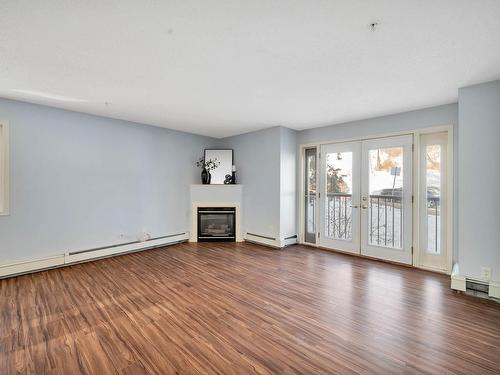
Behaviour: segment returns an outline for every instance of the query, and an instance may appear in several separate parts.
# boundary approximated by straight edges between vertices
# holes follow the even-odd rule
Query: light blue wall
[[[10,121],[11,163],[11,215],[0,217],[0,262],[20,260],[134,240],[139,232],[148,232],[155,236],[189,231],[189,183],[199,183],[199,171],[193,164],[207,146],[234,148],[238,182],[244,184],[243,230],[280,239],[297,233],[296,212],[298,203],[297,190],[298,154],[298,145],[386,135],[392,133],[451,124],[455,125],[455,187],[456,195],[454,225],[456,238],[460,232],[460,255],[456,253],[458,241],[455,237],[455,259],[460,259],[461,271],[472,277],[478,277],[481,265],[492,266],[496,280],[500,271],[497,231],[495,226],[499,221],[496,194],[500,177],[493,161],[497,160],[495,144],[499,139],[500,82],[496,82],[460,89],[460,127],[458,127],[458,104],[452,104],[382,117],[296,132],[287,128],[277,127],[218,140],[164,129],[13,101],[0,100],[0,118]],[[480,207],[468,199],[470,192],[477,191],[476,174],[479,169],[482,178]],[[477,222],[476,215],[484,212],[485,220]]]
[[[243,196],[243,233],[248,232],[275,238],[280,238],[280,147],[281,131],[280,126],[218,140],[218,147],[234,149],[234,162],[237,168],[237,181],[244,185]]]
[[[221,139],[217,142],[220,148],[234,148],[235,162],[237,169],[238,183],[244,184],[243,197],[244,202],[243,213],[243,233],[247,232],[270,237],[280,240],[297,234],[296,225],[296,177],[297,165],[296,142],[297,132],[284,127],[275,127],[258,131]]]
[[[280,127],[280,180],[280,231],[282,239],[292,236],[297,235],[297,186],[298,157],[297,150],[297,132],[288,128]]]
[[[214,147],[214,139],[138,124],[14,101],[0,99],[0,118],[10,121],[11,204],[9,216],[0,216],[0,263],[46,256],[71,251],[135,240],[138,233],[144,231],[156,236],[189,231],[189,183],[199,183],[199,170],[193,166],[196,158],[202,156],[204,147]]]
[[[459,90],[459,182],[458,186],[459,224],[459,257],[460,273],[470,278],[481,279],[481,267],[492,267],[492,280],[500,281],[500,155],[499,151],[500,137],[500,80],[495,81],[463,88]]]
[[[424,128],[445,125],[458,124],[458,107],[456,103],[434,107],[414,111],[406,112],[380,117],[351,122],[301,131],[298,135],[298,145],[319,142],[335,141],[349,139],[360,139],[379,136],[397,132],[411,131]]]

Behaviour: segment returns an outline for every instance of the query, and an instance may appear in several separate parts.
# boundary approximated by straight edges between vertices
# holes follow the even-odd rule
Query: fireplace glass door
[[[235,241],[235,208],[219,208],[221,207],[213,208],[198,208],[198,241]]]

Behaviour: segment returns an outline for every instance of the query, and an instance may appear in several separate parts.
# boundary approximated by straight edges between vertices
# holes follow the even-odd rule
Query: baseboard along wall
[[[39,258],[5,264],[0,264],[0,278],[4,278],[16,276],[28,273],[37,272],[48,269],[70,265],[128,253],[147,250],[186,241],[190,238],[188,232],[154,238],[147,241],[113,245],[94,249],[75,251],[43,258]]]
[[[297,237],[296,235],[280,239],[278,238],[247,232],[244,237],[245,241],[246,241],[266,246],[277,248],[282,248],[287,246],[292,245],[297,243]]]

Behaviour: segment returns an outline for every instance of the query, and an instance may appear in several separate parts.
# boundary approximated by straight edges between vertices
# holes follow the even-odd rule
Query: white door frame
[[[454,163],[453,159],[454,155],[454,128],[453,124],[442,125],[404,131],[376,134],[372,134],[364,138],[355,137],[339,139],[333,139],[317,142],[304,143],[299,145],[300,161],[299,203],[299,243],[314,247],[319,247],[318,242],[319,238],[316,235],[316,244],[305,243],[303,230],[304,224],[304,208],[302,203],[302,199],[304,194],[304,149],[316,147],[318,160],[319,163],[319,159],[320,145],[325,144],[358,141],[402,135],[413,134],[414,138],[414,165],[418,165],[419,135],[422,134],[440,132],[446,131],[448,135],[448,200],[449,202],[447,211],[449,219],[447,227],[447,254],[448,260],[446,273],[451,274],[452,269],[453,245],[454,241],[453,234],[454,189],[453,185],[454,177]],[[418,214],[418,207],[414,207],[413,214],[413,249],[413,266],[437,272],[443,272],[438,270],[422,267],[419,263],[419,252],[418,239],[419,235]],[[413,189],[418,201],[419,168],[413,168]],[[318,223],[319,217],[319,212],[316,218],[316,223]],[[318,181],[318,174],[315,179]]]
[[[415,193],[414,222],[414,244],[413,263],[416,267],[436,272],[443,273],[450,275],[452,273],[453,261],[453,250],[454,238],[453,234],[454,222],[454,218],[453,214],[454,210],[454,134],[452,125],[424,129],[414,132],[414,165],[418,165],[420,168],[414,168],[414,185]],[[446,228],[441,229],[446,231],[446,256],[447,260],[445,269],[435,268],[423,265],[421,261],[420,232],[419,212],[421,211],[421,195],[427,193],[421,191],[420,151],[421,152],[420,136],[429,134],[447,132],[447,170],[446,183],[447,187],[446,208],[446,218],[447,216]]]
[[[362,198],[361,223],[361,227],[364,235],[361,236],[361,254],[366,256],[379,258],[390,261],[407,264],[413,264],[412,254],[413,234],[413,228],[412,224],[413,216],[413,206],[412,202],[413,190],[413,171],[412,167],[413,161],[412,151],[413,139],[413,135],[401,135],[403,136],[387,137],[363,141],[362,160],[362,187],[361,192]],[[381,148],[391,148],[394,147],[403,147],[403,177],[402,214],[402,249],[370,244],[367,232],[369,221],[369,208],[370,196],[369,185],[370,181],[369,174],[369,150]]]
[[[305,241],[305,206],[303,201],[305,194],[305,181],[304,177],[306,168],[305,161],[305,149],[316,148],[316,165],[315,176],[316,184],[318,184],[318,179],[319,175],[318,171],[320,150],[320,144],[315,144],[311,145],[300,145],[299,148],[300,157],[299,166],[300,170],[299,171],[299,183],[300,185],[298,191],[299,191],[298,202],[298,213],[299,217],[298,221],[299,228],[297,232],[298,236],[298,244],[304,244],[317,247],[318,241],[318,232],[316,229],[316,235],[315,244],[310,243]],[[315,223],[317,229],[319,216],[318,211],[316,206],[315,213]],[[318,204],[319,199],[316,199],[316,204]],[[319,190],[317,187],[317,193]]]
[[[430,268],[434,268],[438,270],[445,271],[447,261],[446,257],[447,253],[447,224],[449,219],[447,215],[448,199],[447,174],[448,170],[447,149],[447,135],[445,131],[438,133],[432,133],[421,135],[419,138],[420,143],[419,154],[420,180],[419,187],[421,194],[419,194],[419,201],[416,207],[419,211],[419,235],[420,255],[418,260],[420,265]],[[427,156],[424,150],[428,145],[438,145],[441,147],[440,174],[440,213],[439,217],[440,225],[444,222],[441,228],[439,241],[441,245],[441,250],[440,254],[430,254],[427,252],[429,227],[428,223],[427,184]],[[438,222],[436,214],[436,229]],[[438,240],[436,232],[436,241]]]

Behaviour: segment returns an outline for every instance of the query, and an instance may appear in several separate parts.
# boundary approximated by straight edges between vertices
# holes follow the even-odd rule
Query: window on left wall
[[[0,122],[0,215],[9,215],[9,141],[8,126],[5,122]]]

